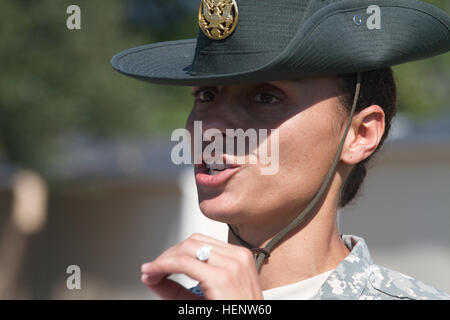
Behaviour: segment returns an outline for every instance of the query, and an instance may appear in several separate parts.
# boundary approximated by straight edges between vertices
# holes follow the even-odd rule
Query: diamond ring
[[[199,261],[206,261],[209,259],[211,250],[212,250],[212,246],[208,245],[206,245],[197,249],[197,251],[196,256]]]

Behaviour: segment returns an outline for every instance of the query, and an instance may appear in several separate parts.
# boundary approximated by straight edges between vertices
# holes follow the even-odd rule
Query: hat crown
[[[258,57],[253,60],[256,65],[270,60],[276,54],[283,50],[298,30],[298,29],[307,13],[308,15],[326,5],[339,0],[235,0],[239,10],[239,18],[236,29],[232,35],[222,40],[215,40],[208,37],[199,29],[194,60],[189,73],[194,74],[206,74],[214,72],[222,65],[226,63],[229,73],[233,68],[232,60],[238,55],[254,54]]]

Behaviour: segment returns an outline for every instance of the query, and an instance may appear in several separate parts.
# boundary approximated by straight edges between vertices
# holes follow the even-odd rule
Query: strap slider
[[[263,254],[265,255],[265,259],[269,258],[270,256],[270,252],[263,248],[251,248],[253,249],[249,249],[251,250],[253,254],[260,255],[258,254]]]

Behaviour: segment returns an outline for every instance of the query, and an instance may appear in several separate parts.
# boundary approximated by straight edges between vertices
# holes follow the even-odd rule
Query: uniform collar
[[[344,243],[351,252],[349,254],[335,269],[326,280],[317,293],[312,299],[315,300],[348,299],[356,299],[360,297],[365,287],[369,277],[373,263],[367,245],[363,239],[352,235],[342,235],[341,237]]]

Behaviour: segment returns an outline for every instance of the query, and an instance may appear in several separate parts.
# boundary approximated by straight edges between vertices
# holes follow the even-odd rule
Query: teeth
[[[220,171],[216,170],[214,170],[210,169],[209,171],[209,175],[216,175],[220,173]]]
[[[224,170],[230,168],[230,165],[222,164],[217,164],[213,163],[211,164],[207,164],[207,167],[211,170]]]

